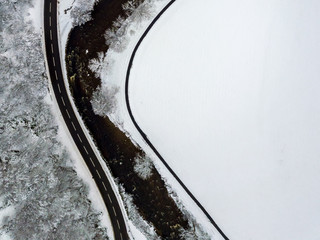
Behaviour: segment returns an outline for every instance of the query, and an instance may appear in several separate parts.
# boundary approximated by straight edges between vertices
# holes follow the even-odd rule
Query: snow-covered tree
[[[153,4],[152,1],[143,1],[142,3],[137,5],[136,7],[132,12],[130,16],[130,21],[137,23],[135,24],[140,24],[141,22],[141,21],[150,19],[154,14]]]
[[[120,16],[113,22],[113,26],[106,31],[105,34],[106,43],[112,51],[121,52],[126,48],[128,41],[128,30],[129,26],[133,23],[139,25],[143,20],[150,19],[154,15],[154,11],[152,2],[148,0],[146,1],[131,0],[122,5],[125,12],[126,18]]]
[[[118,93],[119,89],[116,87],[104,87],[102,88],[98,87],[92,96],[91,103],[95,114],[102,116],[107,116],[108,114],[113,112],[117,104],[116,99],[116,94]]]
[[[137,1],[132,0],[128,1],[122,5],[123,10],[125,10],[127,16],[129,17],[135,10],[139,4],[138,1]]]
[[[152,171],[154,168],[154,166],[151,159],[147,156],[140,156],[134,159],[135,163],[134,168],[135,173],[139,175],[138,176],[145,180],[146,180],[152,175]]]
[[[98,55],[98,57],[90,60],[89,63],[89,69],[94,73],[96,77],[100,77],[100,72],[103,71],[104,65],[105,54],[103,52],[99,52]]]
[[[76,0],[71,10],[70,14],[73,20],[73,26],[76,26],[81,25],[90,20],[91,20],[91,12],[93,9],[96,0]]]
[[[106,44],[113,50],[117,52],[122,52],[125,48],[127,44],[128,40],[126,33],[127,33],[127,29],[124,24],[123,26],[117,29],[118,28],[112,28],[107,30],[105,33]]]

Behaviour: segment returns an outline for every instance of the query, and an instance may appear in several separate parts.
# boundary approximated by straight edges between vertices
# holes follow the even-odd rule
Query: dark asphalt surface
[[[197,205],[207,217],[213,225],[225,240],[229,240],[227,236],[217,224],[206,210],[182,181],[173,170],[157,150],[140,127],[136,121],[131,109],[129,98],[129,84],[130,74],[133,63],[134,58],[137,51],[142,42],[156,22],[176,0],[171,0],[162,10],[155,18],[150,24],[138,41],[132,53],[127,69],[125,86],[125,90],[126,106],[129,113],[131,119],[136,128],[139,132],[145,141],[158,157],[162,162],[168,170],[175,178]]]
[[[70,102],[67,93],[63,78],[59,53],[59,48],[57,30],[57,0],[44,0],[44,20],[45,48],[51,82],[58,105],[65,122],[73,139],[88,167],[98,187],[108,211],[112,224],[115,240],[125,240],[129,239],[124,219],[117,199],[109,181],[85,135],[77,119]]]

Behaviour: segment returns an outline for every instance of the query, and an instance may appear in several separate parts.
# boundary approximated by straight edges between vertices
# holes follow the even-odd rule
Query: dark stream
[[[179,232],[184,229],[189,229],[188,221],[178,208],[173,200],[169,195],[165,184],[157,170],[153,168],[152,176],[148,179],[144,180],[137,175],[133,170],[134,164],[134,159],[138,156],[144,156],[142,149],[131,142],[131,140],[106,117],[102,117],[94,114],[90,101],[93,92],[101,84],[101,80],[94,75],[88,67],[89,60],[97,57],[97,52],[106,52],[108,48],[105,42],[104,35],[105,31],[112,26],[112,23],[119,15],[124,16],[122,5],[127,0],[102,0],[97,3],[92,13],[92,19],[83,25],[73,28],[69,36],[66,52],[66,61],[68,77],[72,94],[78,110],[111,171],[113,175],[124,188],[127,193],[132,195],[134,203],[142,217],[147,221],[153,225],[158,235],[165,239],[182,239]]]

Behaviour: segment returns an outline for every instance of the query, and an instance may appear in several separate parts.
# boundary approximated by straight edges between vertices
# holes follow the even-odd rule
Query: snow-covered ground
[[[138,123],[158,150],[222,228],[230,239],[278,240],[283,239],[298,240],[303,239],[314,240],[320,238],[320,187],[320,93],[320,31],[320,1],[230,0],[225,1],[207,0],[194,1],[185,0],[176,2],[158,22],[143,42],[136,56],[131,74],[129,90],[133,113]]]

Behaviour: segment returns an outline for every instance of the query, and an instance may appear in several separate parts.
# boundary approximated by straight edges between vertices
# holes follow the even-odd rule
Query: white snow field
[[[197,1],[185,0],[174,3],[148,34],[137,53],[132,69],[129,88],[130,99],[134,116],[150,140],[216,221],[231,240],[283,240],[320,239],[320,89],[320,2],[316,0],[303,1],[251,0],[201,0]]]

